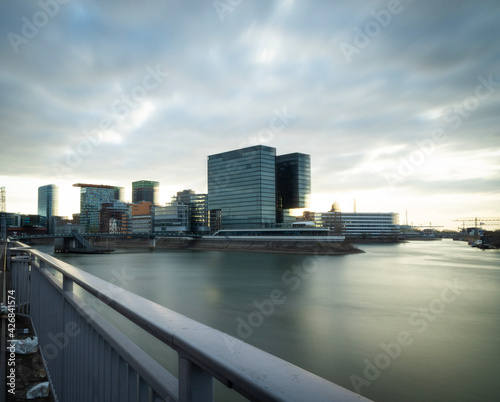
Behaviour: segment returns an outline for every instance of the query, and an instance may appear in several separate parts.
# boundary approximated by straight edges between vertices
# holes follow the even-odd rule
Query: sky
[[[428,224],[454,229],[462,225],[456,217],[500,217],[500,4],[498,0],[282,1],[247,0],[117,1],[42,0],[1,2],[0,9],[0,187],[5,186],[8,212],[37,213],[37,187],[54,183],[60,190],[59,214],[68,216],[79,211],[79,189],[71,186],[75,183],[107,184],[126,187],[126,199],[130,201],[132,180],[159,180],[161,204],[177,192],[189,188],[199,193],[207,192],[207,155],[259,144],[277,148],[277,155],[300,151],[312,156],[312,196],[309,211],[326,212],[336,200],[344,212],[352,212],[355,198],[358,212],[398,212],[401,223]]]

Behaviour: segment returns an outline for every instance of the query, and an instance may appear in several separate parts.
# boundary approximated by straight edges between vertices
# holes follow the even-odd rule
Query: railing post
[[[64,274],[63,279],[63,292],[72,292],[73,290],[73,281],[66,276]]]
[[[179,402],[213,402],[214,398],[213,377],[208,373],[180,354],[179,355]]]

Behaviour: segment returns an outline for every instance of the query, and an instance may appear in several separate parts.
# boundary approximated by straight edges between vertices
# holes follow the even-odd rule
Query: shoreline
[[[244,240],[210,239],[182,239],[178,238],[172,239],[164,238],[160,238],[156,240],[155,249],[206,251],[254,252],[266,253],[287,254],[342,255],[364,253],[364,251],[350,243],[327,242],[313,241],[264,241],[254,240],[250,241]],[[149,239],[130,239],[122,238],[112,240],[102,239],[91,241],[92,245],[96,247],[129,248],[150,249]],[[33,245],[40,244],[51,244],[52,242],[34,240],[29,243]]]

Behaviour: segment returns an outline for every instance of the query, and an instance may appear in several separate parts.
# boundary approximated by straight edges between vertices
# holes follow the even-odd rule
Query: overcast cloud
[[[84,182],[129,186],[134,179],[160,180],[163,200],[185,188],[206,192],[206,155],[260,143],[277,148],[277,154],[300,151],[311,155],[313,166],[313,209],[326,210],[337,198],[345,211],[352,210],[352,198],[358,198],[358,210],[408,212],[416,224],[427,220],[451,227],[453,218],[463,215],[482,216],[498,215],[500,175],[500,7],[498,0],[347,1],[109,1],[45,0],[3,2],[0,8],[0,186],[7,186],[8,211],[36,212],[36,188],[53,182],[61,186],[61,213],[78,212],[71,183]]]

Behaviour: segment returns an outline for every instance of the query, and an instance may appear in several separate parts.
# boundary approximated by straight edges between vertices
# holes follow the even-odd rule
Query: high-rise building
[[[291,154],[281,155],[276,157],[276,200],[277,222],[283,224],[286,214],[286,210],[297,208],[307,208],[311,191],[311,164],[310,155],[299,153],[293,153]]]
[[[208,210],[220,210],[221,228],[242,228],[273,227],[276,223],[276,188],[275,184],[276,148],[259,145],[208,156]]]
[[[80,223],[85,229],[86,233],[97,232],[100,230],[100,210],[103,203],[109,203],[114,201],[115,193],[115,186],[104,185],[84,184],[78,183],[73,185],[75,187],[80,187]]]
[[[58,216],[58,187],[53,184],[38,187],[38,214],[45,217],[49,218],[52,216]]]
[[[53,184],[38,187],[38,215],[42,216],[46,218],[45,222],[47,222],[46,226],[49,233],[53,233],[52,216],[58,216],[58,187]]]
[[[142,201],[146,201],[150,202],[154,205],[159,205],[159,182],[155,181],[140,180],[138,181],[132,182],[132,203],[138,203]]]

